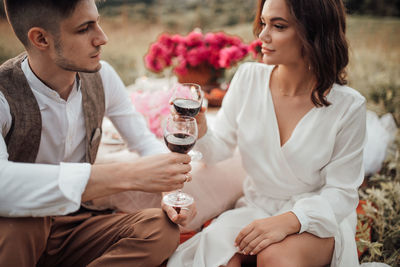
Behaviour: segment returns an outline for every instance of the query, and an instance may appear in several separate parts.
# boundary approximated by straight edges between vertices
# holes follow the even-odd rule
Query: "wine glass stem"
[[[181,200],[180,196],[181,198],[182,189],[178,189],[177,192],[177,200],[180,201],[181,201]]]

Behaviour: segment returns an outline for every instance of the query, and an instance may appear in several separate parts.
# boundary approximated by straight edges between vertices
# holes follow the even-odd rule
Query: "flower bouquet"
[[[170,113],[170,102],[173,92],[172,90],[158,90],[154,91],[136,91],[131,94],[131,100],[135,107],[135,109],[143,115],[151,132],[153,132],[160,139],[163,135],[163,123]],[[190,93],[189,91],[183,89],[179,89],[179,91],[175,93],[184,98],[187,98]]]
[[[184,36],[178,34],[170,35],[165,33],[159,36],[158,40],[151,45],[148,52],[145,56],[145,64],[148,69],[154,72],[160,72],[169,67],[172,66],[174,73],[181,76],[187,75],[191,68],[205,68],[213,71],[230,68],[245,57],[248,53],[248,46],[238,37],[229,35],[223,32],[212,32],[204,34],[197,29]]]
[[[145,66],[150,70],[154,72],[161,72],[170,67],[176,75],[179,82],[184,83],[191,82],[201,85],[207,99],[211,106],[220,106],[226,91],[226,87],[222,89],[218,80],[223,76],[224,70],[230,68],[246,57],[249,52],[249,47],[238,37],[227,34],[223,32],[212,32],[204,34],[198,29],[196,29],[185,36],[175,34],[171,35],[166,33],[160,35],[156,42],[151,45],[148,52],[145,56]]]

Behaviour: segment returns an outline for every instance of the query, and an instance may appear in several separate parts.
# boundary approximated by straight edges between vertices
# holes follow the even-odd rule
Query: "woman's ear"
[[[46,50],[49,46],[49,36],[47,31],[42,28],[38,27],[32,27],[28,32],[28,38],[31,46],[35,47],[40,50]]]

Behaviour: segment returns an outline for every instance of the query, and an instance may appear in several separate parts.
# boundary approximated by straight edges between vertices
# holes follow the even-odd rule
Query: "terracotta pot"
[[[189,67],[188,70],[187,74],[183,75],[177,75],[178,81],[178,82],[183,83],[195,83],[201,85],[203,91],[207,92],[208,93],[214,88],[219,87],[218,81],[217,81],[219,77],[223,74],[223,70],[216,70],[211,67],[208,65],[203,64],[195,67]]]

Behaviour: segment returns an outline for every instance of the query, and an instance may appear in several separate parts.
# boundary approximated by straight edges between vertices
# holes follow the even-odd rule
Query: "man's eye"
[[[88,31],[89,27],[85,27],[85,28],[79,30],[78,33],[84,33]]]

